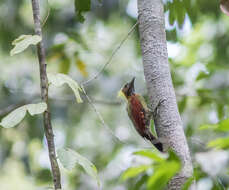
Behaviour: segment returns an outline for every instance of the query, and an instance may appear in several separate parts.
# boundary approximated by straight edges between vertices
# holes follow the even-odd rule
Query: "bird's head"
[[[122,96],[124,95],[127,100],[128,98],[129,97],[133,94],[135,93],[135,89],[134,85],[135,77],[133,77],[133,78],[130,82],[126,83],[120,91],[119,90],[118,96]]]

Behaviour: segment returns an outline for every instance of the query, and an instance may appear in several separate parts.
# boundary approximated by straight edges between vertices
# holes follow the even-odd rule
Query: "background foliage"
[[[211,189],[216,190],[229,188],[228,167],[228,156],[229,141],[228,137],[229,123],[229,81],[229,45],[229,18],[220,11],[218,2],[205,0],[164,1],[166,11],[165,16],[169,58],[173,81],[182,118],[195,169],[194,176],[197,181],[197,186],[199,190]],[[134,189],[139,190],[153,187],[159,182],[164,183],[180,169],[179,159],[172,153],[166,158],[156,152],[150,151],[151,145],[138,136],[127,116],[124,102],[116,98],[117,93],[123,84],[133,76],[137,76],[137,91],[146,96],[140,49],[138,30],[135,30],[114,57],[111,64],[102,72],[98,79],[92,81],[85,89],[106,122],[107,127],[103,126],[98,117],[82,93],[83,104],[77,103],[70,88],[58,88],[50,86],[50,103],[56,143],[57,148],[69,147],[85,157],[92,162],[97,169],[99,178],[103,189],[114,190]],[[136,21],[137,15],[136,0],[128,0],[84,1],[85,5],[78,0],[73,1],[43,0],[41,4],[43,22],[48,17],[47,22],[43,26],[43,30],[48,63],[48,72],[58,72],[69,75],[80,84],[96,74],[109,58],[114,50]],[[0,63],[1,67],[0,84],[0,120],[14,109],[25,104],[40,103],[39,71],[35,48],[31,46],[21,54],[10,56],[10,52],[13,48],[11,42],[22,34],[34,35],[31,4],[30,0],[0,0]],[[31,116],[27,114],[24,119],[17,127],[8,129],[0,128],[0,189],[9,190],[13,189],[24,190],[42,189],[52,184],[48,157],[41,116]],[[61,167],[62,179],[64,188],[69,190],[78,189],[97,189],[97,182],[89,177],[78,165],[70,172]],[[140,156],[132,153],[141,150]],[[170,172],[164,172],[168,167]]]

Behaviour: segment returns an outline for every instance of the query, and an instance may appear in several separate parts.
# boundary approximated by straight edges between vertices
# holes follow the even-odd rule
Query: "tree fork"
[[[162,0],[138,0],[139,29],[144,71],[151,109],[154,110],[154,120],[158,136],[162,139],[168,140],[162,144],[168,147],[172,148],[181,159],[183,166],[181,172],[174,177],[170,182],[168,186],[168,190],[180,190],[187,179],[192,176],[193,170],[190,154],[183,128],[177,105],[175,93],[172,82],[168,60],[168,58],[165,29],[163,4]]]
[[[40,74],[40,75],[41,97],[44,102],[46,102],[47,106],[47,110],[45,111],[43,115],[44,129],[48,147],[50,163],[51,163],[51,168],[55,190],[57,190],[61,189],[61,181],[60,172],[57,160],[56,155],[54,140],[54,136],[52,127],[51,122],[51,118],[49,109],[48,98],[48,81],[46,69],[47,63],[46,65],[45,55],[45,51],[42,39],[41,41],[37,46],[37,53],[39,62]],[[41,23],[40,15],[39,0],[31,0],[32,2],[32,6],[33,14],[35,29],[35,34],[38,35],[42,38],[42,34]]]

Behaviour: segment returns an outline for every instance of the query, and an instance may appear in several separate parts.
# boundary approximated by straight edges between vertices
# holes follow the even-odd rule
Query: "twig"
[[[125,142],[124,142],[116,136],[112,130],[107,126],[102,116],[99,111],[98,111],[96,107],[93,103],[89,96],[87,94],[82,84],[81,87],[81,88],[87,99],[89,103],[97,115],[99,119],[104,127],[105,128],[111,133],[114,138],[115,136],[115,140],[118,140],[116,141],[122,144],[125,144]]]
[[[49,1],[47,0],[48,8],[48,12],[41,25],[42,27],[43,28],[46,23],[46,21],[47,21],[50,14],[50,8]]]
[[[55,190],[60,190],[61,188],[61,181],[60,172],[56,156],[53,131],[51,123],[51,118],[49,109],[48,98],[48,81],[46,69],[45,51],[43,43],[43,41],[41,41],[37,46],[37,52],[39,61],[40,75],[41,96],[42,100],[47,103],[47,109],[44,113],[43,115],[44,127],[45,134],[47,141],[49,154],[49,158],[51,163],[51,168]],[[36,35],[40,35],[42,39],[42,32],[41,28],[40,17],[39,0],[32,0],[33,17],[34,19],[35,31]]]
[[[120,106],[121,104],[121,102],[119,101],[103,100],[91,98],[92,103],[97,104],[111,106]],[[71,101],[71,102],[75,100],[75,96],[69,95],[63,95],[60,97],[50,97],[50,99],[52,99],[64,101]],[[83,96],[82,97],[84,102],[86,99],[87,103],[88,101],[85,95]]]
[[[102,100],[92,98],[92,102],[96,104],[106,105],[111,106],[120,106],[121,104],[121,102],[117,101]]]
[[[112,130],[108,127],[99,111],[98,111],[96,107],[93,103],[91,99],[87,94],[82,84],[81,87],[81,88],[84,94],[88,101],[88,102],[91,106],[97,115],[101,122],[104,127],[105,128],[109,131],[112,136],[115,137],[115,140],[120,143],[122,144],[126,144],[127,143],[123,141],[118,137],[116,136]],[[158,141],[162,142],[166,142],[166,139],[164,138],[158,138],[153,141],[151,142],[156,143],[158,143]],[[149,148],[148,146],[147,148]]]
[[[138,20],[132,27],[125,37],[122,40],[118,46],[116,47],[107,61],[100,70],[100,71],[91,78],[88,80],[82,83],[83,86],[84,84],[84,86],[96,79],[98,78],[98,77],[109,64],[111,63],[112,59],[121,47],[123,44],[131,34],[134,30],[137,25],[138,25]]]

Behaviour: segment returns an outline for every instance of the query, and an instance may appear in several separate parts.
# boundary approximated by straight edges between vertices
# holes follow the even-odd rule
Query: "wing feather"
[[[138,97],[133,95],[129,100],[128,108],[127,106],[129,116],[133,123],[136,129],[140,134],[144,131],[145,131],[146,127],[146,118],[145,120],[146,114],[144,108],[141,102],[138,98]]]

